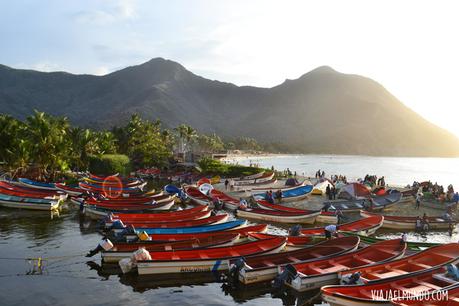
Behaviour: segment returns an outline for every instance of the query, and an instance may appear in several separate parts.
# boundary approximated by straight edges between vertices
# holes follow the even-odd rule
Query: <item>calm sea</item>
[[[445,187],[450,184],[459,189],[459,158],[421,158],[399,157],[381,157],[359,156],[337,155],[277,155],[273,156],[262,156],[240,157],[231,159],[231,161],[246,165],[252,163],[256,163],[263,167],[269,167],[274,166],[276,170],[283,170],[288,168],[292,171],[296,171],[300,175],[313,176],[318,169],[325,171],[327,177],[332,174],[341,174],[346,175],[348,179],[354,180],[363,177],[367,174],[372,174],[379,176],[385,176],[386,183],[394,185],[404,186],[408,184],[412,184],[414,180],[421,182],[428,180],[441,184]]]

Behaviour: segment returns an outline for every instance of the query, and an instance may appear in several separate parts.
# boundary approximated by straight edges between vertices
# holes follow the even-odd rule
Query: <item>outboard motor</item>
[[[299,236],[301,235],[301,231],[302,229],[301,225],[298,224],[293,226],[289,229],[289,235],[292,236]]]
[[[278,289],[282,288],[285,282],[289,282],[293,280],[296,276],[298,274],[297,271],[293,265],[289,264],[287,265],[286,265],[283,272],[277,276],[276,277],[272,282],[272,287],[276,289]]]
[[[86,255],[86,257],[91,257],[103,250],[107,251],[113,248],[113,244],[108,238],[104,238],[97,246],[95,249],[89,251]]]
[[[361,276],[361,273],[357,271],[357,272],[354,273],[347,277],[342,278],[341,280],[341,284],[346,285],[353,285],[358,284],[359,281]]]
[[[108,229],[108,230],[121,229],[125,229],[126,227],[122,221],[120,220],[113,220],[112,224]]]
[[[240,271],[245,265],[245,261],[243,257],[242,257],[238,259],[231,265],[228,275],[230,280],[235,281],[238,279],[238,275]]]
[[[447,276],[451,277],[452,278],[457,281],[459,280],[459,270],[456,266],[452,264],[448,264],[447,267]]]

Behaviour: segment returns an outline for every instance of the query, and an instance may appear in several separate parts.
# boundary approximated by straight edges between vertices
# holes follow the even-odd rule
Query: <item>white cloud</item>
[[[94,72],[95,75],[102,76],[108,74],[110,72],[108,68],[104,66],[99,66],[101,67],[97,67]]]

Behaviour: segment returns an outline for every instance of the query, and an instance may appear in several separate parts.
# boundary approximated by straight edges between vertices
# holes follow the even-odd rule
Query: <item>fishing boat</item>
[[[139,221],[141,222],[131,221],[125,225],[120,221],[113,226],[119,225],[110,229],[116,233],[124,230],[127,225],[131,225],[135,227],[137,231],[142,231],[143,228],[162,228],[166,229],[179,228],[185,228],[194,227],[205,226],[213,224],[219,224],[228,221],[228,214],[222,214],[220,215],[213,216],[206,218],[194,220],[172,221],[161,221],[163,222],[157,220],[153,221]]]
[[[123,187],[108,185],[102,185],[85,182],[79,182],[79,187],[86,190],[94,192],[104,193],[123,194],[137,194],[141,193],[142,189],[135,187]]]
[[[22,185],[17,182],[11,181],[0,181],[0,192],[9,191],[18,193],[23,195],[38,196],[45,198],[46,197],[51,197],[55,196],[65,200],[67,198],[67,194],[57,190],[50,190],[33,188]]]
[[[350,306],[357,305],[361,306],[386,305],[391,305],[391,300],[398,297],[409,296],[414,297],[419,294],[425,295],[436,290],[445,290],[457,285],[458,279],[451,277],[447,271],[447,266],[442,267],[425,271],[410,273],[400,277],[384,279],[373,283],[362,285],[354,285],[326,286],[321,289],[323,299],[332,306]],[[428,305],[427,302],[422,305]]]
[[[301,186],[296,188],[284,191],[282,191],[282,197],[281,201],[284,202],[292,202],[299,201],[305,199],[312,190],[313,186],[311,185],[304,185],[306,186]],[[252,196],[257,200],[268,200],[267,197],[267,193],[259,193]],[[277,192],[273,189],[273,193]]]
[[[389,208],[399,203],[401,198],[401,193],[395,191],[389,194],[381,196],[376,196],[369,198],[349,200],[338,200],[328,201],[324,202],[324,206],[328,206],[328,211],[333,211],[340,210],[343,212],[358,212],[361,210],[367,210],[378,211]]]
[[[242,226],[246,224],[246,220],[235,220],[227,222],[224,223],[214,224],[203,226],[190,227],[170,228],[142,228],[138,231],[145,232],[150,235],[153,234],[185,234],[204,233],[222,231],[236,228]]]
[[[440,245],[439,243],[427,242],[406,241],[407,246],[407,250],[408,249],[412,251],[421,251],[426,249]],[[356,233],[350,232],[342,232],[338,235],[343,236],[357,236],[360,238],[361,244],[367,245],[372,244],[379,242],[386,240],[385,239],[366,236],[367,235],[360,235]]]
[[[358,272],[360,276],[357,283],[362,284],[372,283],[382,279],[397,277],[411,273],[427,270],[434,269],[449,263],[453,263],[455,264],[459,262],[459,243],[448,243],[450,244],[439,245],[403,258],[386,263],[374,265],[367,267],[347,270],[338,273],[338,277],[342,280],[348,279],[354,273]]]
[[[55,183],[55,185],[56,189],[62,191],[71,196],[80,196],[84,193],[86,191],[78,187],[71,187],[66,185],[62,183]]]
[[[250,179],[245,178],[237,180],[233,180],[235,186],[246,185],[251,185],[259,183],[263,183],[265,182],[272,181],[274,178],[275,173],[273,172],[264,172],[263,174],[255,178],[248,178]]]
[[[249,233],[249,239],[265,239],[277,237],[286,237],[287,239],[286,250],[294,250],[306,248],[310,247],[315,244],[320,243],[327,240],[324,236],[313,235],[307,236],[302,235],[298,236],[294,236],[290,235],[287,236],[283,235],[278,235],[263,233]],[[340,236],[343,237],[345,236]]]
[[[400,216],[396,216],[384,215],[384,219],[383,223],[382,228],[402,230],[416,230],[416,222],[419,217]],[[441,217],[427,217],[428,224],[429,230],[447,229],[453,224],[457,223],[451,220],[446,220]],[[360,216],[365,217],[379,215],[374,213],[365,211],[360,211]]]
[[[226,229],[208,232],[189,233],[183,234],[179,234],[175,233],[171,234],[149,234],[150,238],[154,241],[160,242],[175,241],[179,241],[193,239],[200,239],[207,238],[210,236],[216,236],[224,234],[236,233],[240,235],[240,238],[247,238],[250,233],[263,233],[267,231],[267,224],[258,224],[257,225],[243,226],[235,227],[231,229]]]
[[[338,217],[336,211],[335,212],[331,211],[321,211],[320,215],[316,218],[316,222],[320,223],[331,224],[337,224],[338,222]]]
[[[310,224],[314,223],[316,218],[320,213],[320,211],[308,211],[306,210],[302,213],[294,212],[278,211],[266,209],[248,208],[243,209],[238,209],[235,214],[239,217],[259,220],[268,221],[279,223],[291,223]]]
[[[174,273],[207,272],[205,271],[213,272],[225,270],[229,269],[229,260],[245,256],[269,253],[276,253],[283,249],[285,245],[285,238],[275,238],[244,243],[236,245],[203,249],[191,250],[183,250],[163,252],[154,252],[150,253],[152,260],[137,262],[137,270],[139,275]]]
[[[64,194],[52,193],[45,193],[29,191],[20,191],[20,189],[15,187],[16,188],[12,188],[12,189],[0,187],[0,193],[4,195],[14,196],[27,198],[44,199],[55,199],[66,200],[68,195]]]
[[[106,227],[112,226],[113,222],[120,219],[123,223],[127,224],[139,222],[153,222],[157,221],[164,222],[192,220],[196,220],[210,217],[212,212],[212,211],[207,209],[207,206],[203,211],[202,207],[195,207],[199,210],[193,210],[194,208],[185,210],[160,213],[153,213],[131,214],[127,213],[115,214],[111,214],[108,219],[104,222]],[[184,211],[186,213],[180,213]]]
[[[263,181],[251,184],[247,184],[235,185],[232,186],[232,190],[236,191],[245,192],[249,192],[255,189],[256,188],[261,188],[267,190],[268,190],[270,189],[268,188],[277,183],[277,179],[275,178],[270,179],[272,180]]]
[[[435,290],[421,296],[415,296],[403,297],[395,298],[391,300],[391,305],[398,306],[422,306],[426,305],[433,306],[457,306],[459,303],[459,283],[443,289]]]
[[[96,220],[107,217],[111,214],[126,213],[140,214],[145,213],[149,213],[152,211],[169,211],[175,203],[173,199],[169,202],[165,202],[158,204],[151,205],[133,206],[129,207],[123,206],[102,207],[97,205],[83,205],[83,211],[85,215],[91,218]],[[75,200],[73,198],[72,200],[73,203],[78,203],[80,202],[73,202]]]
[[[286,191],[298,188],[306,185],[311,183],[307,180],[304,180],[303,182],[296,184],[292,186],[284,185],[286,186],[280,186],[262,187],[258,187],[250,188],[251,191],[255,193],[261,193],[266,192],[272,190],[276,190]]]
[[[229,234],[225,234],[198,239],[193,239],[181,241],[160,243],[153,241],[141,241],[133,243],[114,243],[112,248],[107,251],[103,250],[101,253],[102,260],[106,263],[115,263],[124,258],[130,258],[133,252],[142,247],[150,252],[154,252],[184,250],[189,250],[203,248],[226,246],[231,245],[239,238],[239,234],[235,233],[231,233]]]
[[[210,196],[214,198],[217,198],[224,203],[224,209],[227,209],[231,211],[235,211],[239,206],[239,200],[230,196],[229,196],[223,192],[222,192],[218,190],[214,189],[210,191]]]
[[[350,253],[343,254],[332,258],[322,259],[305,263],[293,264],[290,268],[294,267],[295,273],[292,279],[285,280],[285,284],[294,290],[300,292],[322,288],[322,286],[334,284],[338,282],[338,272],[349,269],[371,265],[382,262],[387,262],[402,257],[406,248],[406,244],[400,239],[394,239],[380,242]],[[279,269],[283,272],[284,269]]]
[[[38,189],[51,190],[55,191],[57,189],[54,184],[55,183],[47,183],[35,181],[25,178],[18,178],[18,183],[26,187]]]
[[[49,211],[54,210],[58,208],[62,201],[61,199],[44,199],[23,197],[1,194],[0,195],[0,205],[4,207],[23,209],[38,210],[45,210]]]
[[[365,218],[355,221],[338,225],[337,228],[339,232],[350,232],[357,233],[361,235],[371,235],[375,233],[377,229],[379,229],[382,225],[384,218],[383,216],[374,216]],[[325,235],[325,227],[320,227],[318,228],[312,228],[302,229],[301,232],[302,235]]]
[[[198,205],[207,205],[212,203],[211,198],[210,196],[204,194],[197,188],[193,186],[186,186],[185,185],[184,190],[190,200],[194,203]]]
[[[240,282],[246,285],[261,282],[273,280],[277,275],[278,267],[293,263],[306,262],[319,259],[330,258],[333,256],[337,256],[357,249],[360,240],[356,237],[351,237],[355,239],[347,239],[339,238],[332,240],[325,241],[307,248],[292,251],[288,251],[275,254],[266,254],[248,257],[243,259],[243,264],[238,274],[238,278]],[[238,264],[234,260],[229,263],[231,264]]]

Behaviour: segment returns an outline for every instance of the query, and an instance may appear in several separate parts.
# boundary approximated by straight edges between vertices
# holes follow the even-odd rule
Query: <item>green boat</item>
[[[416,251],[420,251],[435,246],[440,245],[441,243],[419,242],[417,242],[407,241],[407,247],[409,250]],[[351,232],[340,232],[345,236],[358,236],[360,239],[361,243],[366,244],[373,244],[384,240],[386,239],[372,237],[361,235],[356,234]]]

